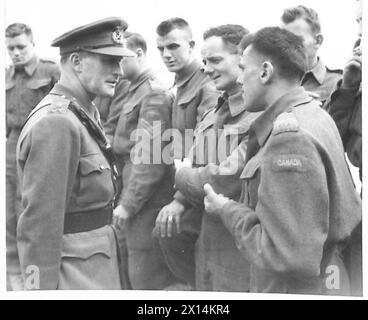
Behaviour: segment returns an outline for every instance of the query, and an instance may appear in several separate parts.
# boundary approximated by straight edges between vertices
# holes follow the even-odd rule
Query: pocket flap
[[[73,234],[71,238],[65,239],[67,241],[63,241],[62,257],[66,257],[83,259],[85,260],[96,254],[103,254],[109,258],[111,258],[111,251],[110,242],[108,236],[104,235],[96,237],[81,237],[77,234]]]
[[[51,82],[51,78],[45,78],[41,79],[34,79],[30,80],[27,84],[27,87],[31,89],[36,89],[49,85]]]
[[[243,179],[248,179],[252,178],[255,174],[257,170],[260,166],[261,162],[259,158],[253,158],[247,163],[244,169],[241,174],[240,178]]]
[[[182,106],[183,107],[193,100],[196,96],[197,92],[194,90],[188,90],[188,91],[184,93],[181,97],[179,97],[177,104]]]
[[[82,176],[88,175],[90,173],[95,171],[100,172],[104,170],[110,170],[110,168],[106,160],[103,155],[97,153],[95,154],[90,154],[86,156],[80,158],[80,164],[79,162],[80,168],[80,172]]]

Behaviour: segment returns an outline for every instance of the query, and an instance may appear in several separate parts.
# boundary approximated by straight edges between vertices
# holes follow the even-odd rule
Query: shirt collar
[[[287,93],[279,98],[258,117],[251,125],[251,127],[255,133],[260,146],[263,146],[267,139],[273,128],[273,124],[278,115],[299,105],[307,103],[313,100],[313,98],[309,96],[303,87],[299,87]]]
[[[325,66],[321,59],[321,58],[318,57],[318,61],[315,67],[310,70],[307,72],[305,73],[312,73],[314,77],[318,82],[321,85],[323,82],[326,76],[327,71]]]
[[[148,69],[140,74],[136,80],[130,84],[129,89],[130,92],[135,90],[144,82],[152,76],[151,70]]]
[[[32,76],[36,69],[39,63],[39,59],[35,54],[34,56],[30,61],[24,68],[25,72],[30,76]]]
[[[243,95],[242,85],[238,85],[236,90],[232,95],[228,96],[229,109],[232,117],[234,117],[240,114],[244,111],[245,111],[245,105]]]
[[[96,118],[96,113],[97,109],[94,103],[90,100],[85,92],[81,92],[81,90],[76,90],[74,86],[74,89],[66,87],[58,83],[53,87],[53,88],[50,93],[53,94],[65,96],[67,98],[73,101],[76,101],[81,106],[91,115],[91,111],[93,116]]]
[[[183,71],[180,75],[176,74],[175,79],[175,83],[177,87],[180,87],[185,85],[194,75],[200,68],[201,65],[200,64],[197,60],[193,60]]]

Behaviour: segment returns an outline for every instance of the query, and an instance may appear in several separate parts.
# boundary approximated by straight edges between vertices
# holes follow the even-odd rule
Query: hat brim
[[[116,47],[112,46],[110,47],[106,47],[94,49],[88,49],[84,51],[86,51],[95,53],[108,55],[115,56],[129,57],[133,57],[135,56],[133,52],[128,49],[124,47]]]

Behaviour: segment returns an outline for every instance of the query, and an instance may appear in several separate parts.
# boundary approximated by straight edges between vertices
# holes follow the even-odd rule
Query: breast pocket
[[[253,159],[248,162],[243,171],[240,177],[244,182],[243,185],[246,188],[243,191],[247,206],[253,209],[255,209],[258,202],[258,191],[260,179],[260,163],[261,165],[260,159]]]
[[[95,154],[88,154],[80,159],[79,168],[80,181],[79,190],[77,197],[77,203],[81,204],[100,203],[107,203],[112,199],[114,191],[113,187],[110,167],[107,161],[103,155],[97,153]]]
[[[188,92],[187,92],[182,96],[178,99],[177,108],[173,110],[174,118],[173,116],[173,121],[180,122],[178,123],[185,121],[185,125],[184,127],[187,129],[194,129],[196,125],[197,121],[197,107],[194,102],[197,93],[192,90]]]
[[[29,107],[32,109],[47,95],[52,88],[53,84],[51,78],[42,78],[40,79],[32,79],[27,82],[27,91],[25,92]]]

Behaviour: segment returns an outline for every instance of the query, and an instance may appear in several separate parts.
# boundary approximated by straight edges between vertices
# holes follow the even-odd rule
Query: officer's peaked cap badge
[[[114,43],[124,45],[125,41],[124,40],[123,34],[124,30],[122,26],[117,26],[112,33],[112,39]]]

